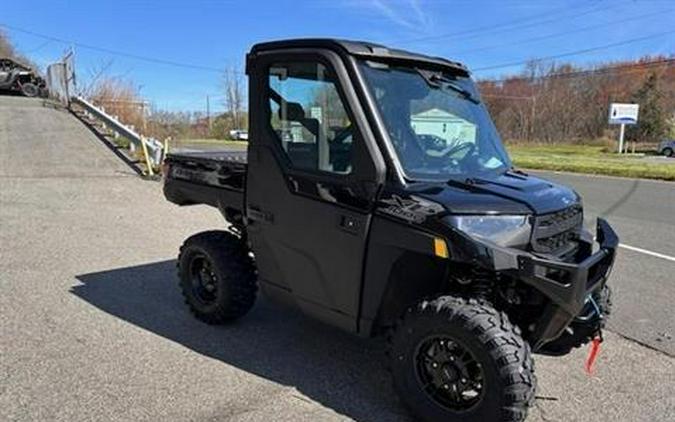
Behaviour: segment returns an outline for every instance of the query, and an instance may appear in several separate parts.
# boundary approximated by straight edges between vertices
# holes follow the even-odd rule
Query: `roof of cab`
[[[348,40],[320,38],[308,38],[306,39],[292,39],[264,42],[256,44],[251,48],[251,54],[272,50],[284,49],[307,48],[324,48],[334,50],[339,50],[351,55],[363,58],[367,58],[398,62],[415,62],[436,67],[447,67],[466,72],[468,75],[468,69],[461,63],[448,60],[444,58],[425,55],[411,52],[403,50],[390,48],[383,45],[369,42]]]

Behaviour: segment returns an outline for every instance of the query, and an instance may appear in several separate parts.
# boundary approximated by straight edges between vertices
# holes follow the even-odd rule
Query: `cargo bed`
[[[242,214],[244,205],[244,193],[247,162],[247,151],[200,151],[198,152],[181,152],[169,154],[166,159],[164,191],[165,195],[170,201],[179,205],[206,204],[216,207],[229,214]]]

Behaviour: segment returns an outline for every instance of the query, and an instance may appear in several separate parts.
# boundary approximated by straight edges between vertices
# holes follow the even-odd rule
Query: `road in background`
[[[245,320],[218,328],[195,321],[182,302],[175,273],[175,257],[179,246],[191,233],[223,227],[223,219],[215,209],[202,206],[180,208],[164,200],[159,183],[140,180],[66,112],[43,107],[38,99],[14,104],[15,99],[0,98],[0,403],[0,421],[159,420],[184,421],[411,421],[391,388],[390,377],[382,365],[382,342],[355,338],[261,299]],[[597,373],[591,379],[582,372],[586,348],[562,358],[537,357],[538,395],[528,421],[578,421],[597,420],[640,421],[669,420],[675,412],[675,358],[632,341],[637,315],[652,318],[643,325],[651,333],[659,323],[672,328],[672,277],[661,280],[659,290],[655,274],[672,274],[672,263],[623,250],[612,281],[617,288],[617,313],[611,329],[622,335],[608,333],[597,363]],[[624,195],[632,208],[631,181],[614,183],[603,178],[569,179],[586,197],[587,211],[603,210]],[[626,242],[638,243],[624,204],[610,212],[609,219],[618,226]],[[643,189],[638,183],[640,202],[667,191],[671,185]],[[597,187],[615,192],[606,196],[587,195]],[[645,218],[646,230],[659,231]],[[658,238],[644,247],[659,248]],[[660,323],[654,320],[658,312],[665,313]]]

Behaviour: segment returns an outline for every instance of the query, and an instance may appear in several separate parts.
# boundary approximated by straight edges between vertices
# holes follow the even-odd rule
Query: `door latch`
[[[360,226],[359,221],[355,218],[351,216],[345,215],[341,215],[340,220],[339,227],[343,230],[352,234],[359,234],[360,230]]]

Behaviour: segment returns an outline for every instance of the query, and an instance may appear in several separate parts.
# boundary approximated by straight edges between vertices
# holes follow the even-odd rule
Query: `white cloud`
[[[386,19],[392,23],[407,29],[426,32],[433,23],[429,14],[425,11],[423,6],[419,0],[357,0],[343,3],[343,5],[353,8],[367,9]]]

